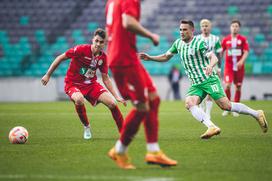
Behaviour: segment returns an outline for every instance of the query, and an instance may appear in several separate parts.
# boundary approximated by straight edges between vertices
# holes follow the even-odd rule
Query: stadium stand
[[[14,0],[1,0],[0,5],[0,77],[17,76],[42,76],[56,55],[77,44],[87,43],[89,41],[93,31],[98,27],[104,27],[104,11],[105,1],[97,0],[30,0],[26,1]],[[260,1],[252,0],[231,0],[227,1],[209,0],[203,1],[193,0],[187,1],[173,0],[169,1],[165,0],[160,0],[154,9],[152,9],[153,14],[145,13],[143,22],[146,26],[161,35],[161,41],[159,47],[153,47],[149,40],[139,37],[138,44],[139,51],[147,51],[151,54],[159,54],[165,52],[171,45],[174,40],[179,37],[178,27],[180,18],[192,19],[196,25],[196,33],[199,33],[199,27],[198,22],[203,18],[207,18],[213,21],[213,33],[222,37],[229,33],[229,23],[234,18],[240,19],[242,23],[241,33],[248,37],[251,49],[246,65],[246,71],[248,75],[272,74],[272,62],[270,58],[272,54],[272,4],[271,0],[264,0]],[[179,63],[179,57],[177,56],[169,62],[161,64],[157,63],[144,62],[145,66],[152,75],[164,75],[168,73],[172,65]],[[60,65],[62,66],[55,72],[54,76],[64,75],[69,62]],[[155,1],[145,0],[142,12],[147,12]]]

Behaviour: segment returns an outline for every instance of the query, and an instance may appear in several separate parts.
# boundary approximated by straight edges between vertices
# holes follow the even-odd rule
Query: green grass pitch
[[[178,167],[168,168],[161,168],[157,166],[152,166],[144,164],[144,156],[146,152],[145,138],[142,127],[129,148],[129,155],[137,169],[127,171],[119,169],[107,156],[107,152],[114,144],[118,137],[117,129],[107,108],[101,104],[94,108],[86,104],[94,138],[90,141],[82,140],[83,129],[78,119],[71,102],[33,103],[0,103],[0,180],[74,180],[147,181],[210,180],[224,180],[228,181],[237,180],[272,180],[272,129],[268,130],[267,134],[263,134],[257,122],[251,117],[242,115],[237,118],[231,116],[225,117],[221,116],[222,111],[215,106],[212,112],[212,119],[222,130],[222,134],[209,140],[202,140],[198,137],[207,129],[203,125],[196,121],[184,107],[184,102],[176,102],[162,102],[160,109],[160,146],[165,153],[179,162]],[[21,125],[27,128],[30,136],[28,142],[24,145],[14,145],[9,143],[8,136],[10,128]],[[269,123],[272,119],[272,101],[256,101],[254,102],[243,102],[255,109],[264,109]],[[125,116],[131,106],[126,107],[119,105]]]

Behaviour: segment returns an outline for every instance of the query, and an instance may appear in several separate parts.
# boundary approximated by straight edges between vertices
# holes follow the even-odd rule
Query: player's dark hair
[[[186,20],[184,19],[180,21],[180,24],[187,24],[193,28],[194,28],[194,24],[193,21],[189,20]]]
[[[98,35],[99,36],[104,39],[106,38],[106,31],[104,29],[100,28],[96,29],[96,31],[94,32],[94,36]]]
[[[238,27],[241,27],[241,22],[237,19],[235,19],[231,21],[231,25],[235,23],[236,23],[240,26]]]

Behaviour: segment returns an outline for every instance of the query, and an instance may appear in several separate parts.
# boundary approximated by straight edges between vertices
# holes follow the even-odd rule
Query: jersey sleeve
[[[72,48],[71,48],[65,52],[65,55],[69,58],[79,57],[80,56],[82,52],[82,48],[80,46],[76,46]]]
[[[209,56],[212,51],[211,49],[209,52],[207,44],[203,41],[201,40],[199,47],[199,50],[201,54],[207,57]]]
[[[222,50],[223,50],[221,45],[220,42],[219,37],[217,37],[215,45],[215,52],[218,53],[222,52]]]
[[[177,39],[172,45],[168,51],[166,52],[172,54],[177,54],[178,52],[177,44],[178,44],[179,39]]]
[[[247,38],[244,37],[243,48],[244,51],[249,51],[249,44]]]
[[[138,13],[139,11],[140,5],[138,0],[123,0],[122,5],[121,3],[121,7],[122,13],[132,16],[136,18],[138,17]]]
[[[222,51],[225,51],[226,49],[226,39],[225,37],[222,41],[221,45],[222,49]]]
[[[103,73],[108,74],[108,67],[107,56],[105,55],[102,60],[103,62],[99,67],[100,72]]]

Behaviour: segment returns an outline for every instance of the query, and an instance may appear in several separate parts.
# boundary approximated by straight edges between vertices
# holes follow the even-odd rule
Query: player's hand
[[[121,103],[125,106],[127,106],[127,102],[122,98],[121,97],[117,97],[116,100]]]
[[[237,68],[240,69],[242,68],[243,64],[243,62],[239,61],[237,64]]]
[[[139,53],[138,56],[139,54],[139,58],[146,61],[150,60],[150,56],[148,54],[144,53]]]
[[[218,68],[217,70],[217,74],[220,78],[221,76],[221,68]]]
[[[42,77],[41,82],[44,86],[49,82],[50,76],[46,74]]]
[[[160,36],[157,34],[153,33],[151,37],[151,39],[154,45],[157,46],[159,45]]]
[[[209,76],[210,75],[212,74],[213,67],[209,65],[206,67],[204,67],[205,74]]]

